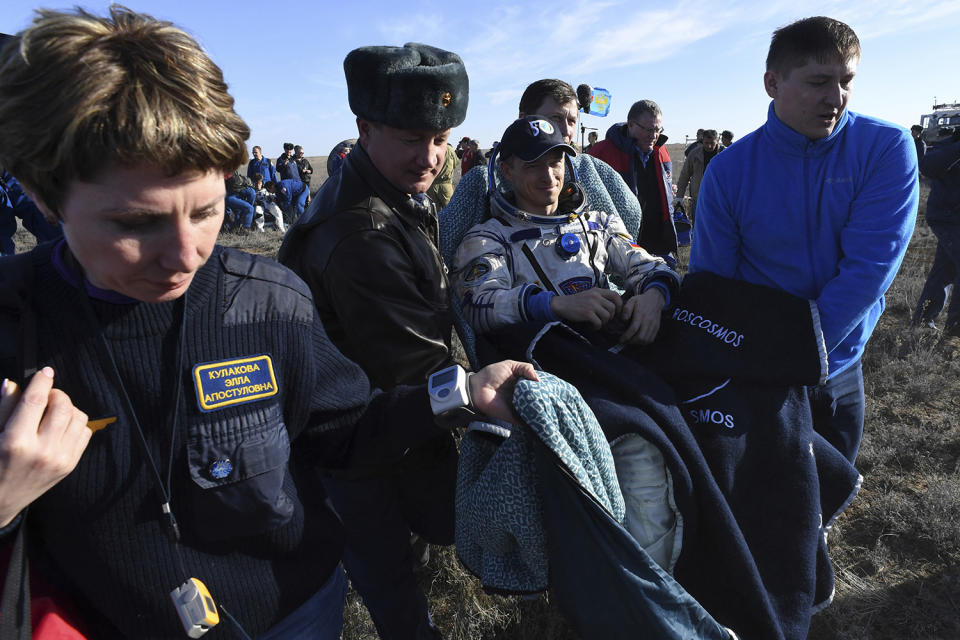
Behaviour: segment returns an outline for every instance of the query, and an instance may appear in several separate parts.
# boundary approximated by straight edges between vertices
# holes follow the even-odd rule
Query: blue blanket
[[[501,355],[533,360],[539,367],[574,383],[595,414],[609,441],[624,433],[638,433],[661,448],[671,474],[675,501],[685,522],[682,551],[675,572],[676,579],[716,620],[746,638],[799,639],[806,637],[811,616],[833,596],[833,572],[826,550],[826,535],[834,519],[849,504],[859,486],[859,473],[813,430],[802,382],[817,381],[823,372],[815,314],[807,301],[774,296],[776,305],[764,305],[770,290],[752,288],[745,297],[755,303],[745,309],[724,305],[709,310],[710,326],[691,325],[687,319],[666,317],[663,343],[654,350],[629,350],[623,356],[596,348],[565,327],[518,326],[492,337]],[[714,322],[743,336],[739,344],[764,342],[766,329],[809,340],[813,353],[779,365],[767,384],[761,373],[741,378],[721,377],[726,365],[737,374],[753,370],[742,350],[708,332],[709,340],[684,341],[685,325],[701,332],[712,328]],[[736,290],[754,287],[708,275],[681,289],[678,308],[699,309],[698,288]],[[566,550],[554,549],[549,555],[551,563],[565,554],[578,554],[585,541],[572,538]],[[760,343],[751,352],[771,366]],[[762,318],[765,309],[775,315],[775,323]],[[660,366],[671,384],[654,371]],[[671,362],[664,362],[663,353],[672,354]]]
[[[514,394],[514,405],[527,426],[509,429],[493,425],[476,425],[462,440],[457,499],[457,554],[468,569],[478,575],[488,591],[511,593],[542,590],[547,586],[548,572],[553,596],[582,638],[599,640],[632,639],[641,628],[647,636],[665,639],[729,640],[729,634],[670,575],[658,566],[621,525],[624,507],[606,439],[591,411],[574,387],[545,372],[539,382],[519,381]]]
[[[469,430],[461,444],[461,457],[458,470],[456,534],[457,554],[465,565],[481,579],[486,588],[497,591],[524,592],[542,591],[547,587],[547,561],[540,509],[535,487],[530,431],[547,446],[583,489],[591,494],[619,523],[623,522],[625,508],[609,446],[595,417],[574,387],[549,374],[541,373],[541,382],[518,384],[514,394],[514,407],[530,429],[494,430],[487,426]]]

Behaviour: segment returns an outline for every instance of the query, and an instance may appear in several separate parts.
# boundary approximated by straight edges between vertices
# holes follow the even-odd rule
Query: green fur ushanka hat
[[[438,131],[453,128],[461,124],[465,119],[469,95],[468,79],[463,62],[457,54],[424,44],[409,43],[401,47],[379,46],[361,47],[350,52],[344,60],[344,68],[348,89],[348,98],[352,112],[363,119],[401,129]]]

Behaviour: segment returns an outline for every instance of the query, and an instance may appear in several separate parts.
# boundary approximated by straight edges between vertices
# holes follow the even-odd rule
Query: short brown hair
[[[58,212],[72,180],[90,180],[110,161],[128,167],[143,164],[157,165],[170,176],[189,170],[228,172],[247,161],[245,142],[249,136],[249,126],[237,115],[221,71],[192,37],[173,25],[114,4],[106,17],[98,17],[79,8],[70,13],[38,9],[33,24],[16,36],[0,53],[0,162],[54,212]]]
[[[828,17],[818,16],[802,19],[776,30],[773,34],[766,61],[766,70],[776,72],[786,77],[793,69],[805,64],[811,60],[821,63],[828,63],[838,60],[842,62],[854,58],[860,58],[861,48],[857,34],[846,24]]]
[[[629,110],[627,119],[630,121],[634,121],[644,113],[648,113],[655,118],[663,116],[660,108],[656,102],[648,99],[643,99],[634,103]]]
[[[551,98],[559,105],[564,105],[571,101],[577,102],[578,98],[576,92],[570,84],[558,79],[541,79],[530,84],[523,93],[519,104],[519,113],[526,115],[543,115],[536,112],[546,98]]]

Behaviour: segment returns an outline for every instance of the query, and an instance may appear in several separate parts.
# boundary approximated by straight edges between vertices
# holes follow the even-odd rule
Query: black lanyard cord
[[[170,418],[170,447],[167,466],[166,484],[161,477],[159,469],[152,455],[143,430],[128,392],[124,384],[112,350],[108,342],[104,331],[94,311],[86,288],[87,282],[85,276],[80,284],[83,294],[84,308],[92,325],[97,329],[99,341],[107,355],[116,386],[120,391],[137,435],[137,439],[152,471],[155,485],[161,500],[161,510],[167,535],[173,543],[179,542],[180,536],[179,527],[170,504],[170,487],[181,398],[183,352],[184,352],[187,301],[188,291],[178,302],[180,309],[180,321],[176,360],[176,385],[174,389],[174,410]],[[182,571],[186,576],[179,548],[175,546]]]
[[[97,318],[86,290],[86,280],[84,276],[81,283],[85,310],[92,325],[97,329],[99,340],[108,357],[116,385],[120,389],[129,415],[138,436],[138,441],[151,469],[156,487],[161,499],[161,510],[167,534],[174,547],[178,563],[183,576],[188,577],[179,543],[180,533],[178,524],[170,504],[171,478],[182,392],[186,318],[189,288],[177,302],[180,308],[180,321],[176,359],[176,384],[174,388],[174,410],[170,420],[170,447],[166,471],[166,483],[164,483],[157,465],[151,453],[143,430],[123,381],[112,350],[109,345],[104,330]],[[221,603],[219,608],[234,627],[243,640],[251,640],[243,627]]]
[[[578,218],[584,233],[585,240],[587,244],[589,252],[589,261],[595,277],[596,287],[604,287],[603,272],[597,268],[595,261],[599,246],[599,238],[595,238],[592,246],[590,242],[589,227],[581,214]]]

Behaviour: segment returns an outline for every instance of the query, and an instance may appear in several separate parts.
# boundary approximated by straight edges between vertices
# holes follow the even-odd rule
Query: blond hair
[[[171,176],[187,170],[232,170],[248,161],[245,143],[250,129],[236,113],[221,72],[192,37],[170,23],[113,4],[107,17],[98,17],[78,8],[73,14],[39,9],[32,25],[13,38],[0,53],[0,163],[52,210],[58,212],[72,180],[90,180],[110,162],[128,167],[143,164],[155,165]]]

